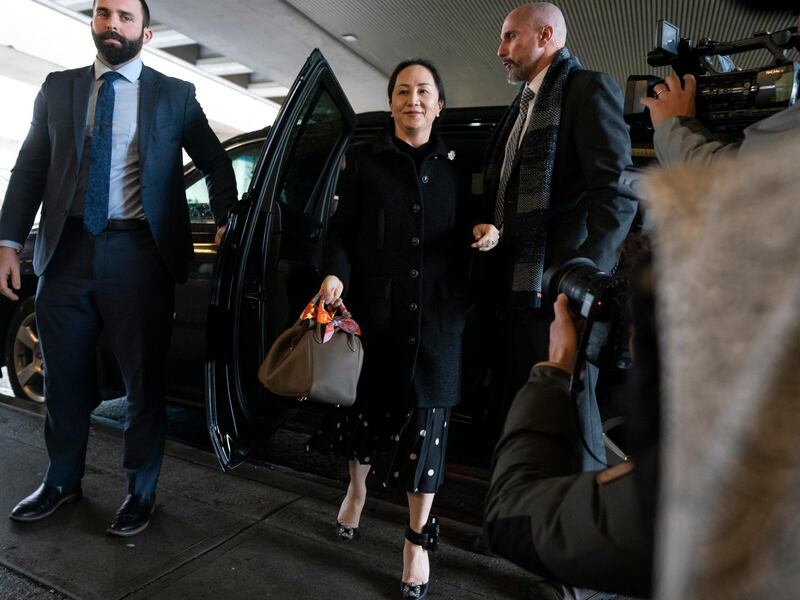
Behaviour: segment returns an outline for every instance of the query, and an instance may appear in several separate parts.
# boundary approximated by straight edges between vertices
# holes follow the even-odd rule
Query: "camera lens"
[[[575,313],[586,319],[591,318],[598,321],[608,320],[612,318],[611,301],[614,290],[612,278],[604,272],[598,269],[594,262],[589,259],[580,257],[569,260],[557,267],[551,267],[545,274],[544,279],[545,289],[550,303],[554,302],[559,293],[563,293],[567,296],[570,308]]]

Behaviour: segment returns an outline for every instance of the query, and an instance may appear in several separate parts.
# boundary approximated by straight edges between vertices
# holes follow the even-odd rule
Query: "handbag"
[[[308,304],[297,322],[278,337],[271,347],[258,371],[258,380],[270,391],[278,395],[294,397],[301,401],[308,399],[320,403],[347,407],[354,403],[363,360],[363,351],[360,328],[343,304],[330,311],[325,308],[323,300],[317,294]]]

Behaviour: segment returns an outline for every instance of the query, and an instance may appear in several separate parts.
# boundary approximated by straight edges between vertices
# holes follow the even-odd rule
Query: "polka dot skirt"
[[[397,487],[409,492],[435,493],[443,483],[448,423],[450,419],[451,408],[419,408],[400,414],[384,409],[365,409],[357,404],[347,409],[335,409],[324,419],[320,428],[309,442],[309,446],[323,453],[335,453],[349,460],[356,459],[362,464],[372,466],[367,482],[382,487]]]

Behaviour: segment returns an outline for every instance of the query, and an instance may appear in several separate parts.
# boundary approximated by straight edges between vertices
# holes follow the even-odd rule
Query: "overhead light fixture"
[[[358,37],[354,34],[348,33],[349,34],[344,34],[341,36],[344,41],[348,43],[354,43],[358,41]]]

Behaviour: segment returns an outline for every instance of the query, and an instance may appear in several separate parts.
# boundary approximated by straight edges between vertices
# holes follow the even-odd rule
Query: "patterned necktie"
[[[102,75],[103,82],[99,90],[96,102],[91,147],[83,221],[86,230],[96,236],[107,227],[112,143],[112,127],[115,97],[114,82],[123,76],[118,73],[110,70]]]
[[[515,156],[519,148],[524,126],[527,119],[528,112],[528,108],[535,95],[534,91],[526,85],[521,96],[518,116],[513,128],[509,135],[505,149],[505,156],[501,171],[500,180],[497,193],[495,212],[495,224],[498,229],[502,229],[504,216],[504,206],[506,189],[513,169]]]

